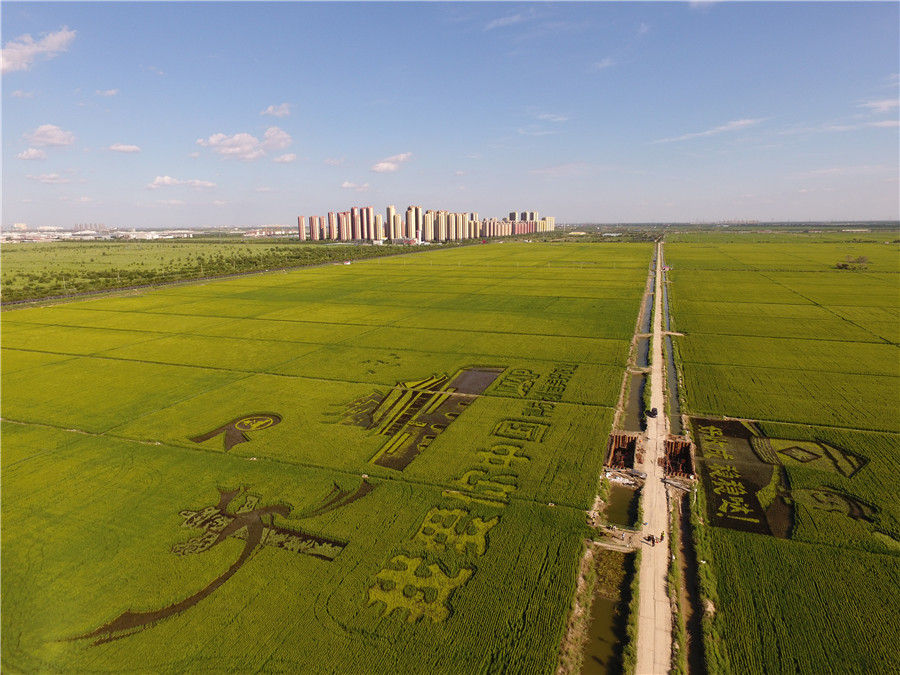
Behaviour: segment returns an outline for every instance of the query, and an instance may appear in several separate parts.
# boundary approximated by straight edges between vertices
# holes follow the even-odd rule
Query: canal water
[[[624,430],[632,432],[641,432],[645,428],[643,427],[644,421],[643,416],[644,410],[643,395],[646,379],[645,374],[632,374],[630,378],[628,399],[626,402],[624,422]]]
[[[671,336],[667,335],[665,341],[665,348],[667,360],[667,386],[669,402],[669,411],[670,433],[674,435],[681,435],[683,431],[681,420],[681,414],[678,390],[678,380],[675,364],[673,344]]]
[[[606,675],[623,673],[622,655],[627,638],[627,625],[629,605],[631,600],[631,585],[636,569],[634,555],[608,550],[600,550],[595,560],[597,583],[591,606],[590,622],[583,654],[581,674],[586,675]]]
[[[637,343],[637,347],[636,366],[640,368],[644,368],[649,366],[650,338],[645,337],[643,338],[638,338]]]
[[[651,333],[651,328],[652,314],[654,298],[654,293],[650,291],[647,295],[645,303],[639,331],[641,333]]]
[[[669,406],[669,412],[670,434],[679,435],[683,434],[679,397],[677,371],[675,365],[673,342],[671,335],[665,335],[665,348],[667,368],[666,367],[667,391]],[[662,287],[663,292],[662,301],[664,314],[663,318],[665,331],[671,331],[670,308],[669,303],[667,284],[663,282]]]

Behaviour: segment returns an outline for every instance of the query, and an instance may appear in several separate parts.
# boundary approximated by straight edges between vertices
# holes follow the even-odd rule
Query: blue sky
[[[96,222],[126,227],[287,224],[297,217],[364,204],[477,211],[484,216],[501,216],[513,209],[556,215],[560,222],[681,221],[719,219],[898,219],[898,71],[900,4],[891,3],[2,3],[3,224],[62,225]]]

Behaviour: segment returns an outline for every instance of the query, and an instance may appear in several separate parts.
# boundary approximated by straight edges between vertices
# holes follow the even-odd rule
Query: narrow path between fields
[[[643,522],[641,526],[642,538],[652,536],[658,541],[662,533],[668,536],[669,514],[663,471],[658,459],[663,456],[668,422],[664,404],[662,305],[662,244],[658,242],[657,247],[650,384],[651,390],[651,407],[659,411],[655,418],[648,417],[643,462],[639,469],[647,474],[642,496]],[[668,546],[664,541],[655,545],[643,544],[639,573],[639,600],[636,675],[668,674],[671,662],[671,634],[672,614],[667,588],[667,576],[669,563]]]

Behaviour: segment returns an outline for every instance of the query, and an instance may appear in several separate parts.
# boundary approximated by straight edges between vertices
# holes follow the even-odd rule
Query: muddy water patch
[[[606,522],[619,527],[630,528],[634,527],[637,521],[639,498],[639,490],[611,482],[606,508]]]
[[[602,675],[623,672],[622,656],[627,637],[628,608],[631,600],[630,586],[635,572],[634,555],[608,550],[598,550],[595,560],[596,585],[591,605],[590,625],[583,655],[581,674],[586,675]]]

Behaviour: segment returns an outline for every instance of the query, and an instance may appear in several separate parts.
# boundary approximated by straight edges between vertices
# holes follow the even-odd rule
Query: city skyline
[[[469,239],[502,237],[553,231],[555,227],[555,217],[549,215],[539,220],[537,211],[509,212],[509,218],[486,217],[480,220],[478,212],[452,212],[445,210],[424,209],[420,204],[407,206],[405,219],[396,210],[396,206],[392,204],[385,207],[385,215],[376,212],[373,206],[355,206],[341,212],[329,211],[326,216],[316,215],[301,215],[297,217],[297,233],[299,241],[410,241],[422,243],[469,240]]]
[[[33,227],[102,222],[112,227],[188,227],[295,223],[297,214],[326,214],[335,202],[443,204],[449,211],[505,216],[511,204],[539,204],[559,222],[684,222],[708,220],[890,220],[898,218],[898,5],[894,3],[437,3],[247,3],[7,3],[3,13],[3,227],[22,221]]]

